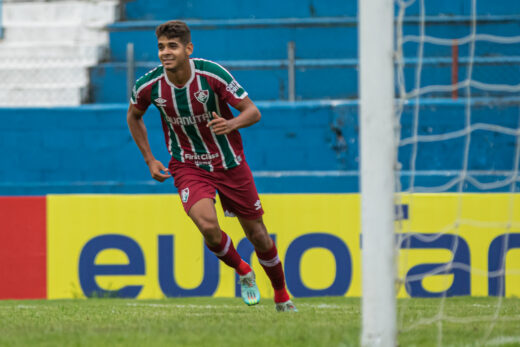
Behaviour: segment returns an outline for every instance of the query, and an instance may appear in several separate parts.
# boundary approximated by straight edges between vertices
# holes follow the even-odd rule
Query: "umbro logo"
[[[226,217],[236,217],[236,214],[227,210],[225,210],[224,213]]]
[[[166,104],[167,100],[164,99],[159,97],[154,100],[157,106],[162,107],[162,106],[166,106]]]
[[[199,102],[203,104],[204,104],[207,102],[209,95],[209,91],[207,90],[200,90],[193,94]]]

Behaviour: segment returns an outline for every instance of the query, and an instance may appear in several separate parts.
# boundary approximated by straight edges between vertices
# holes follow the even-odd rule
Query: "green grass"
[[[0,345],[5,346],[221,346],[359,346],[360,322],[360,299],[327,297],[294,300],[301,312],[295,314],[275,312],[271,300],[266,299],[259,305],[249,308],[238,299],[192,298],[153,300],[101,299],[40,301],[0,301]],[[503,299],[499,307],[497,298],[451,298],[444,301],[437,299],[405,299],[399,301],[399,346],[437,346],[439,341],[442,346],[476,346],[485,345],[520,346],[520,299]],[[434,319],[432,323],[425,321],[442,313],[443,320]],[[492,318],[498,311],[498,319]]]

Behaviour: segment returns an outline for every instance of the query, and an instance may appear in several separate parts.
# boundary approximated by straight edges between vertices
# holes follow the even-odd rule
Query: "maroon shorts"
[[[223,210],[227,216],[238,216],[252,220],[260,217],[264,214],[250,168],[244,160],[240,165],[228,170],[209,172],[193,165],[182,163],[172,158],[169,165],[169,170],[174,179],[174,183],[180,196],[185,210],[187,214],[192,206],[198,201],[204,198],[209,198],[215,200],[216,190],[218,192]]]

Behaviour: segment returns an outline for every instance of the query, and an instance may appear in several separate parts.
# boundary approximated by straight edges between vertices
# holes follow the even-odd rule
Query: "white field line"
[[[242,305],[207,305],[185,304],[166,304],[144,303],[127,303],[127,306],[142,307],[147,307],[170,308],[193,308],[210,309],[215,308],[213,309],[222,308],[235,308]]]
[[[17,305],[16,308],[25,309],[35,309],[39,308],[37,306],[27,305]]]
[[[146,307],[169,308],[194,308],[209,309],[230,308],[234,308],[243,306],[243,303],[237,303],[237,305],[212,305],[208,304],[204,305],[188,304],[166,304],[144,303],[127,303],[126,306],[139,307]],[[296,301],[297,307],[306,307],[322,309],[341,309],[344,307],[339,305],[333,304],[312,304],[304,303],[298,304]]]
[[[497,346],[504,345],[519,344],[520,346],[520,336],[499,336],[488,341],[485,345],[488,346]]]
[[[442,313],[439,313],[433,317],[420,319],[414,323],[408,326],[401,329],[402,332],[406,332],[411,331],[415,329],[420,326],[429,325],[435,324],[442,321],[445,322],[457,324],[464,324],[486,322],[491,322],[495,320],[500,321],[520,321],[520,315],[508,316],[499,316],[497,320],[495,316],[468,317],[458,317],[442,316]]]

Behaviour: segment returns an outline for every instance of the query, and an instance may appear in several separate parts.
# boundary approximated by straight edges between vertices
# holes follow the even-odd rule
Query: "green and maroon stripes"
[[[162,66],[158,66],[141,77],[137,80],[134,87],[132,91],[131,100],[131,104],[136,104],[138,100],[138,96],[144,88],[145,88],[156,81],[164,76],[164,70]]]
[[[171,156],[180,162],[191,162],[203,169],[209,171],[216,169],[229,169],[239,165],[243,155],[240,134],[236,131],[223,135],[217,135],[207,128],[207,124],[212,118],[212,112],[216,112],[225,119],[232,119],[233,115],[227,104],[235,106],[248,95],[246,91],[238,84],[230,73],[217,63],[201,59],[192,59],[190,63],[192,70],[192,76],[184,87],[178,88],[169,81],[162,66],[151,71],[138,80],[134,88],[131,102],[140,109],[145,110],[151,102],[157,107],[161,115],[166,143]]]
[[[197,70],[218,80],[222,83],[229,89],[228,91],[235,95],[238,98],[242,98],[245,92],[245,90],[238,84],[230,73],[224,68],[220,65],[214,62],[198,58],[196,59],[192,59]],[[228,88],[230,87],[237,87],[235,91],[233,88]]]
[[[239,165],[232,147],[230,143],[227,135],[216,135],[217,142],[223,156],[222,161],[223,165],[226,169],[234,167]],[[220,111],[217,105],[217,101],[216,96],[214,92],[211,88],[205,76],[200,76],[199,80],[200,80],[201,89],[209,91],[209,95],[208,99],[206,103],[206,107],[207,111],[211,113],[214,111],[221,115]]]
[[[166,127],[168,131],[165,135],[165,138],[167,138],[167,146],[170,153],[175,159],[179,161],[184,162],[183,153],[182,147],[180,146],[180,142],[173,128],[173,126],[168,120],[167,114],[164,107],[157,106],[160,112],[164,126]],[[159,80],[158,83],[156,83],[152,86],[151,95],[152,100],[162,97],[162,84]]]
[[[179,88],[171,87],[173,97],[175,111],[180,118],[189,118],[193,115],[192,108],[190,104],[190,100],[188,95],[189,85],[188,85],[183,88]],[[199,154],[210,154],[206,145],[200,133],[196,124],[193,125],[189,124],[182,124],[180,126],[186,134],[191,144],[194,153]],[[207,171],[213,171],[213,165],[196,165]]]

